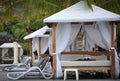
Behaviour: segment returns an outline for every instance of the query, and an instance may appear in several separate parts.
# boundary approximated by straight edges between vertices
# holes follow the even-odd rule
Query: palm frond
[[[85,0],[85,1],[90,9],[93,11],[92,4],[94,4],[94,0]]]
[[[95,0],[96,5],[97,5],[103,8],[118,14],[120,14],[120,0]]]
[[[17,28],[18,29],[13,29],[13,34],[15,39],[16,37],[16,40],[19,40],[24,39],[22,38],[28,34],[26,31],[27,30]]]

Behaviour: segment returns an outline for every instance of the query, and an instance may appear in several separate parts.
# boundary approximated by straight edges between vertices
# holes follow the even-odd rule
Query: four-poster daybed
[[[64,65],[63,68],[77,68],[80,70],[96,70],[103,69],[110,70],[113,79],[117,77],[118,77],[119,68],[117,67],[119,66],[117,54],[115,52],[115,43],[114,45],[115,39],[115,25],[116,21],[120,21],[120,15],[118,15],[103,9],[92,4],[93,10],[92,12],[91,9],[89,9],[87,5],[84,1],[80,1],[74,5],[59,12],[45,19],[44,20],[44,21],[48,26],[52,28],[52,32],[51,39],[52,39],[51,46],[48,46],[52,48],[53,64],[54,78],[62,76],[61,65]],[[96,44],[101,47],[105,49],[105,51],[99,51],[77,52],[64,52],[69,45],[70,45],[75,38],[76,35],[72,35],[74,34],[68,31],[72,31],[73,32],[74,30],[74,28],[80,27],[82,26],[86,32],[87,32],[90,30],[86,28],[93,28],[93,29],[98,28],[105,27],[105,29],[104,28],[100,30],[99,29],[99,32],[89,33],[87,35],[87,37],[89,37],[87,41],[90,47],[94,47],[95,45]],[[94,61],[95,64],[91,64],[82,66],[83,65],[77,62],[78,66],[77,67],[73,64],[75,63],[71,61],[71,65],[66,66],[67,63],[64,63],[68,61],[61,62],[59,59],[59,55],[62,54],[60,55],[69,54],[73,54],[71,55],[77,54],[92,55],[94,56],[103,55],[103,54],[107,56],[107,57],[106,61],[100,62],[96,61]],[[95,40],[91,39],[93,36],[97,36],[98,34],[98,41],[100,38],[101,43],[100,43],[94,39]],[[104,30],[108,31],[107,32],[108,38],[106,39],[107,36],[102,35],[101,31],[103,31],[103,34],[105,34],[105,32]],[[98,63],[99,63],[101,62],[101,64],[102,65],[95,65]],[[76,29],[75,30],[76,31],[80,30],[78,29],[80,28]],[[91,26],[95,24],[97,26]],[[88,60],[87,64],[90,62]],[[98,31],[98,30],[97,29],[94,31]],[[64,39],[65,37],[66,35],[66,39]],[[75,33],[77,34],[77,32],[74,32]],[[71,40],[73,40],[72,41],[68,41]],[[101,23],[103,24],[98,24]],[[85,62],[80,62],[83,63]],[[106,65],[103,65],[104,64]]]

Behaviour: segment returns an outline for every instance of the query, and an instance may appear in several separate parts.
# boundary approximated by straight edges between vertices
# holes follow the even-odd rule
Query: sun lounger
[[[19,70],[20,71],[25,70],[30,67],[29,66],[29,65],[31,58],[32,57],[26,57],[20,62],[22,63],[14,64],[9,66],[5,66],[3,70],[6,71],[18,71]]]
[[[37,64],[31,67],[26,71],[22,72],[9,72],[7,75],[8,78],[14,80],[16,80],[23,77],[27,74],[31,73],[32,72],[39,72],[39,74],[43,76],[45,79],[49,79],[53,77],[52,69],[51,65],[49,61],[50,61],[50,57],[46,57],[40,60],[40,61],[36,63]]]

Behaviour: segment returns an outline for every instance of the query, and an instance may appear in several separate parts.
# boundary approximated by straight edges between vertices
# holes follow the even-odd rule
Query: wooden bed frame
[[[110,52],[106,51],[100,51],[102,52],[97,51],[95,52],[63,52],[62,55],[71,55],[69,54],[75,55],[79,55],[83,54],[83,55],[98,56],[104,55],[108,58],[107,59],[101,60],[97,60],[97,59],[93,61],[94,60],[90,61],[92,60],[88,61],[90,60],[86,61],[78,61],[68,60],[70,61],[65,60],[61,60],[62,69],[64,70],[66,68],[77,68],[79,70],[104,70],[102,69],[107,70],[111,70],[111,58],[110,60],[111,56],[110,58]]]

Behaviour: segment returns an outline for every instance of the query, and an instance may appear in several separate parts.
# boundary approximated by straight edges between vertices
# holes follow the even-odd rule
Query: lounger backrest
[[[44,60],[44,58],[41,58],[40,61],[36,62],[37,63],[33,66],[35,66],[39,67],[40,65]]]
[[[41,70],[43,70],[47,63],[48,62],[50,61],[50,57],[45,57],[43,61],[41,62],[40,66],[39,66]]]
[[[22,58],[21,63],[24,63],[27,57],[23,57],[23,60]]]
[[[25,61],[24,60],[24,64],[28,65],[31,59],[31,57],[27,57]]]

